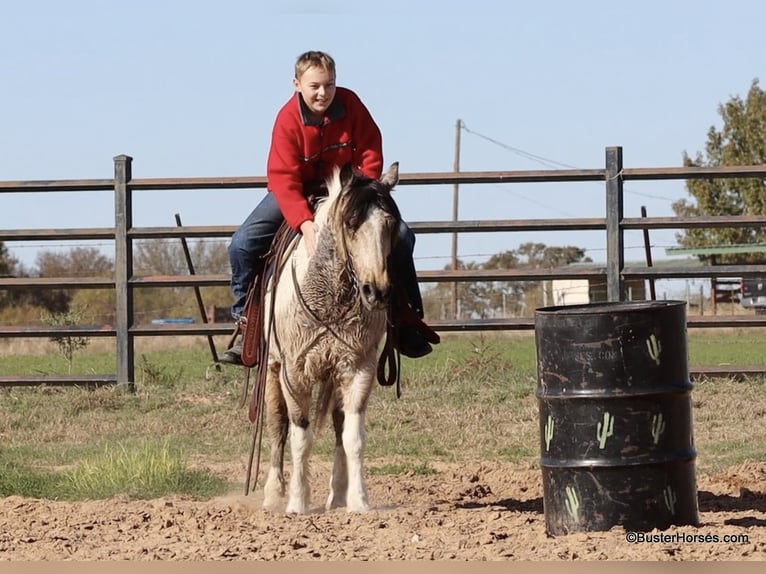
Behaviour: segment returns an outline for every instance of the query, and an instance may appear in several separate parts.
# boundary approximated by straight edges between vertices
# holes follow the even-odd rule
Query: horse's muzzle
[[[389,303],[391,292],[391,288],[389,284],[383,288],[371,283],[364,283],[361,288],[362,299],[365,306],[371,309],[380,309],[386,307]]]

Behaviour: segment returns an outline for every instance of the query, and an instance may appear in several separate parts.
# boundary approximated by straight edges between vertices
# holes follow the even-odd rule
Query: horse
[[[286,513],[304,514],[310,511],[309,458],[315,431],[331,416],[335,435],[335,450],[326,509],[346,507],[348,512],[366,512],[369,508],[363,465],[365,442],[365,413],[376,378],[377,354],[387,328],[389,304],[394,293],[393,277],[390,259],[402,217],[390,193],[399,179],[398,163],[393,163],[380,179],[368,178],[348,165],[335,169],[327,181],[327,195],[316,206],[315,219],[319,229],[314,256],[309,257],[299,235],[289,247],[266,288],[263,324],[267,361],[263,394],[266,433],[270,443],[270,462],[264,488],[263,508],[274,510],[283,502],[286,486],[283,472],[284,452],[289,433],[292,464]],[[312,404],[315,418],[311,422]]]

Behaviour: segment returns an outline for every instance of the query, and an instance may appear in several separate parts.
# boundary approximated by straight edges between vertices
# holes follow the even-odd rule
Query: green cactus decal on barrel
[[[546,451],[549,451],[551,441],[553,437],[554,431],[554,420],[549,414],[545,427],[545,433],[544,435],[546,447]]]
[[[677,496],[673,489],[668,485],[663,491],[664,500],[666,506],[672,515],[675,515]]]
[[[599,422],[597,425],[597,431],[596,435],[599,442],[599,448],[604,450],[607,438],[613,436],[614,428],[614,417],[607,412],[605,412],[603,416],[603,422]]]
[[[664,432],[666,425],[664,418],[662,413],[652,415],[651,433],[653,438],[653,442],[656,446],[659,441],[660,435]]]
[[[660,357],[662,349],[661,343],[653,333],[646,342],[647,348],[650,356],[655,363],[659,366],[660,364]]]
[[[565,504],[568,512],[575,522],[579,522],[579,515],[580,501],[577,493],[572,487],[568,486],[565,488],[566,496]]]

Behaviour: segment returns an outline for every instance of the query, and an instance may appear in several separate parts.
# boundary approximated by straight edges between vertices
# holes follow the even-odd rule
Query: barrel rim
[[[681,300],[664,300],[660,301],[629,301],[588,303],[571,305],[560,305],[544,307],[535,309],[535,315],[547,316],[548,315],[588,315],[612,313],[616,311],[630,311],[637,312],[641,310],[681,307],[685,307],[687,303]]]
[[[696,470],[697,450],[691,446],[688,450],[662,453],[659,452],[622,458],[618,460],[601,458],[573,459],[556,458],[549,456],[541,456],[539,460],[540,470],[548,469],[581,471],[590,469],[609,470],[617,470],[624,468],[663,466],[671,465],[679,468],[685,464],[691,465]]]
[[[629,399],[642,398],[656,396],[664,397],[680,395],[689,395],[694,389],[693,383],[689,380],[685,380],[683,385],[670,385],[652,388],[647,386],[643,387],[638,384],[629,392],[625,392],[618,388],[609,388],[591,389],[573,388],[566,391],[559,389],[551,391],[554,387],[547,386],[543,387],[539,382],[536,388],[535,395],[538,399],[592,399],[613,398],[618,399],[622,398]]]

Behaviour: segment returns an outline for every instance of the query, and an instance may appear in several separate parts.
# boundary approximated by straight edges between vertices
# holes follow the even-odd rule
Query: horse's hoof
[[[262,509],[269,511],[277,511],[279,508],[282,501],[279,499],[265,499],[262,504]]]
[[[285,510],[286,514],[299,514],[297,515],[307,514],[309,510],[308,504],[301,504],[290,502],[287,506]]]
[[[346,506],[346,502],[344,498],[343,500],[330,497],[326,504],[326,510],[331,510],[337,508],[341,508]]]
[[[369,510],[369,505],[362,505],[355,507],[350,507],[352,506],[347,507],[347,512],[350,513],[367,513]]]
[[[352,513],[364,513],[368,512],[370,508],[368,503],[366,499],[361,499],[356,501],[352,501],[347,504],[347,512]]]

